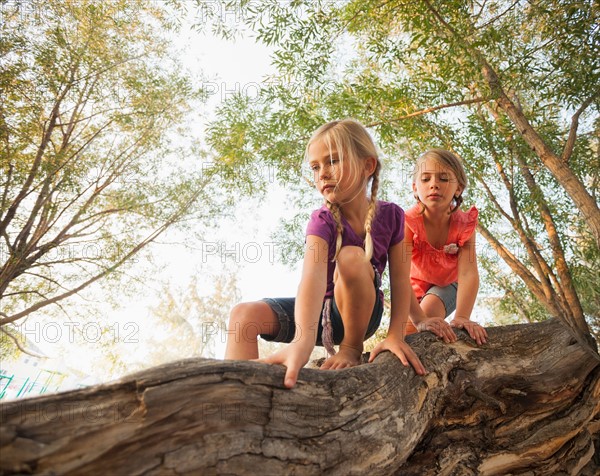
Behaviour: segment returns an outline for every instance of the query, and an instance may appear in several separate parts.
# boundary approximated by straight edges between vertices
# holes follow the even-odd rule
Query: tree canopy
[[[119,270],[127,268],[133,257],[168,228],[187,219],[209,217],[215,204],[200,166],[194,167],[194,143],[189,137],[185,140],[185,122],[194,104],[201,104],[201,88],[195,86],[174,54],[168,35],[177,25],[165,4],[138,0],[80,1],[41,0],[26,2],[3,2],[0,44],[0,250],[0,325],[5,333],[10,333],[10,324],[73,295],[100,279],[119,279]]]
[[[541,314],[559,316],[582,338],[589,335],[588,321],[598,333],[600,295],[596,273],[600,260],[600,211],[597,198],[600,173],[599,121],[600,97],[600,51],[599,10],[594,1],[548,0],[531,2],[471,1],[307,1],[229,2],[226,7],[237,12],[236,21],[222,12],[205,12],[215,29],[230,34],[243,31],[273,48],[273,62],[279,72],[267,79],[258,98],[236,97],[225,103],[211,129],[210,140],[225,170],[237,164],[257,161],[277,166],[281,179],[293,185],[299,182],[303,145],[310,133],[324,121],[354,116],[370,128],[387,158],[387,185],[406,182],[406,167],[389,166],[410,163],[425,150],[437,146],[448,148],[463,158],[471,183],[467,202],[476,203],[481,212],[478,231],[486,240],[481,257],[489,285],[505,290],[505,304],[531,321]],[[393,200],[399,193],[389,188]]]

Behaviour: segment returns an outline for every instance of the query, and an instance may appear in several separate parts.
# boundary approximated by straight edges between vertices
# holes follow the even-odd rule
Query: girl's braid
[[[454,206],[451,209],[449,213],[451,214],[452,213],[459,209],[463,201],[462,193],[459,195],[454,197],[453,202],[454,202]]]
[[[371,227],[374,215],[375,215],[377,202],[377,196],[379,185],[379,174],[381,167],[380,161],[377,160],[376,168],[372,176],[372,183],[371,188],[370,201],[365,223],[365,255],[367,260],[370,261],[373,254],[373,244],[371,232]]]
[[[332,214],[335,220],[336,226],[336,248],[334,256],[332,260],[334,263],[337,259],[337,257],[342,246],[342,242],[343,226],[341,222],[341,215],[340,213],[339,204],[335,204],[328,201],[326,203]]]

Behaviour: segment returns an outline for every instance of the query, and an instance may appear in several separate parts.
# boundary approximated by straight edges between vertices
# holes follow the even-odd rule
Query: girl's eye
[[[448,182],[449,181],[449,177],[447,176],[440,176],[440,180],[444,182]]]

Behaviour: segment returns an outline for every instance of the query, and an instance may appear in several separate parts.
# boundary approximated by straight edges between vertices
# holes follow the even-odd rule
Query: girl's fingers
[[[444,328],[445,334],[448,340],[448,342],[455,342],[456,340],[456,336],[450,325],[446,325]]]
[[[446,342],[447,343],[453,342],[455,339],[455,335],[450,326],[444,321],[440,320],[441,321],[436,321],[420,326],[419,331],[429,331]]]
[[[464,321],[453,321],[449,325],[455,328],[461,328],[466,329],[468,333],[479,345],[487,343],[487,339],[488,335],[487,332],[483,326],[476,322],[470,321],[462,322]]]
[[[284,355],[279,355],[276,353],[267,357],[259,359],[255,359],[252,361],[268,364],[278,364],[286,366],[286,371],[284,379],[284,383],[285,387],[289,388],[293,388],[297,381],[300,369],[304,365],[300,365],[293,359],[289,359]]]
[[[394,352],[399,359],[400,359],[404,366],[412,366],[415,371],[419,375],[425,375],[427,372],[420,360],[416,354],[413,350],[409,348],[405,350],[401,348],[399,348]]]
[[[408,366],[410,365],[407,358],[406,357],[405,353],[401,350],[397,350],[395,353],[396,355],[401,361],[404,366]]]
[[[444,322],[440,330],[440,335],[446,343],[451,343],[455,341],[456,340],[456,336],[452,329],[452,327],[448,324]]]
[[[435,328],[435,333],[440,337],[448,344],[449,340],[447,329],[445,325],[436,325]]]
[[[253,359],[253,361],[261,363],[269,364],[273,364],[271,357],[263,357],[265,358]]]
[[[372,362],[375,357],[381,352],[385,350],[391,351],[401,362],[406,367],[412,366],[418,375],[425,375],[427,372],[417,355],[406,343],[400,345],[396,344],[389,348],[381,343],[380,342],[371,352],[369,362]]]
[[[288,388],[293,388],[296,384],[299,372],[299,369],[296,368],[292,366],[288,366],[290,367],[287,367],[286,373],[284,381],[284,385]]]
[[[425,368],[420,360],[416,354],[412,353],[413,354],[409,356],[410,362],[410,363],[413,367],[415,371],[418,375],[425,375],[427,372]]]
[[[383,349],[383,347],[379,344],[370,352],[369,361],[367,362],[372,363],[375,358]]]
[[[476,323],[472,323],[469,327],[468,330],[470,335],[478,344],[479,345],[486,343],[486,334],[484,329],[480,325]]]

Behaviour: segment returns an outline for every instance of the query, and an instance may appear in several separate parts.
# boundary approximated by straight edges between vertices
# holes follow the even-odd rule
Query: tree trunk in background
[[[302,370],[296,389],[283,389],[283,368],[258,363],[193,359],[171,363],[127,377],[118,382],[70,392],[1,404],[0,473],[161,475],[200,474],[363,474],[378,475],[553,474],[596,475],[600,470],[600,359],[577,341],[557,319],[541,323],[489,328],[489,343],[479,348],[461,330],[456,344],[446,345],[427,332],[408,338],[430,372],[421,378],[387,352],[373,363],[342,371]]]

